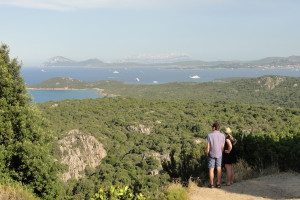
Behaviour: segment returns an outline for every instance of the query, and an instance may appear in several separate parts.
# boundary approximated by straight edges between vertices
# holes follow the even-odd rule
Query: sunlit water
[[[54,77],[68,77],[84,81],[115,80],[135,84],[160,84],[172,82],[208,82],[217,79],[232,77],[258,77],[266,75],[278,75],[296,77],[300,77],[300,73],[299,69],[220,69],[185,70],[175,70],[165,69],[168,67],[153,67],[131,68],[47,68],[43,70],[37,67],[23,67],[21,73],[25,80],[26,84],[32,84],[39,83]],[[71,99],[98,98],[103,97],[94,90],[55,91],[51,90],[32,90],[28,92],[33,96],[35,102],[58,101],[56,100]],[[191,78],[197,76],[201,78]]]

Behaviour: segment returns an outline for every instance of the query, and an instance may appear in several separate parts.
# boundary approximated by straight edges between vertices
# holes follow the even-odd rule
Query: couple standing
[[[234,147],[236,140],[232,137],[230,128],[226,128],[225,132],[226,136],[220,132],[220,127],[219,123],[215,122],[212,126],[212,133],[208,134],[206,139],[207,143],[206,151],[207,155],[207,159],[209,171],[209,176],[210,182],[209,187],[212,188],[214,187],[214,169],[217,168],[217,180],[216,187],[221,188],[222,163],[222,157],[223,159],[223,163],[226,169],[226,186],[233,184],[233,179],[234,175],[233,164],[236,163],[235,149]]]

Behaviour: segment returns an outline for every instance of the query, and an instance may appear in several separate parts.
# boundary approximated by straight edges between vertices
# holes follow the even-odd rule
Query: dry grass
[[[238,182],[251,178],[253,178],[255,176],[255,172],[254,171],[247,163],[247,162],[241,159],[235,164],[234,169],[234,173],[235,171],[234,178],[236,182]]]
[[[189,183],[187,191],[190,192],[194,190],[199,187],[199,185],[193,181],[190,180]]]
[[[278,166],[273,166],[265,169],[255,170],[248,165],[247,162],[241,159],[240,158],[234,167],[235,176],[235,181],[238,182],[249,179],[254,178],[255,178],[266,175],[275,174],[279,172]]]
[[[179,183],[172,183],[174,184],[170,184],[165,190],[165,198],[164,196],[163,200],[188,200],[188,189],[184,187]]]
[[[3,200],[40,200],[34,196],[29,192],[22,188],[21,186],[17,185],[13,184],[15,185],[0,185],[0,199]]]

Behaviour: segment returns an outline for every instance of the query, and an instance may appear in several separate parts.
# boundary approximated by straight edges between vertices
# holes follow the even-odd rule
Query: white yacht
[[[115,74],[117,74],[120,73],[116,70],[112,72]]]
[[[189,76],[190,78],[195,79],[199,79],[201,77],[197,75],[193,75],[195,76]]]

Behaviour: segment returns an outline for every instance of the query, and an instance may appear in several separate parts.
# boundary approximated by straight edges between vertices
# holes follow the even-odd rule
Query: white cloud
[[[155,8],[164,7],[166,8],[191,5],[190,6],[200,5],[213,4],[218,3],[216,4],[227,2],[233,0],[0,0],[0,5],[6,5],[22,7],[39,9],[58,10],[62,11],[65,10],[91,9],[96,8],[107,8],[124,9],[151,8]]]

